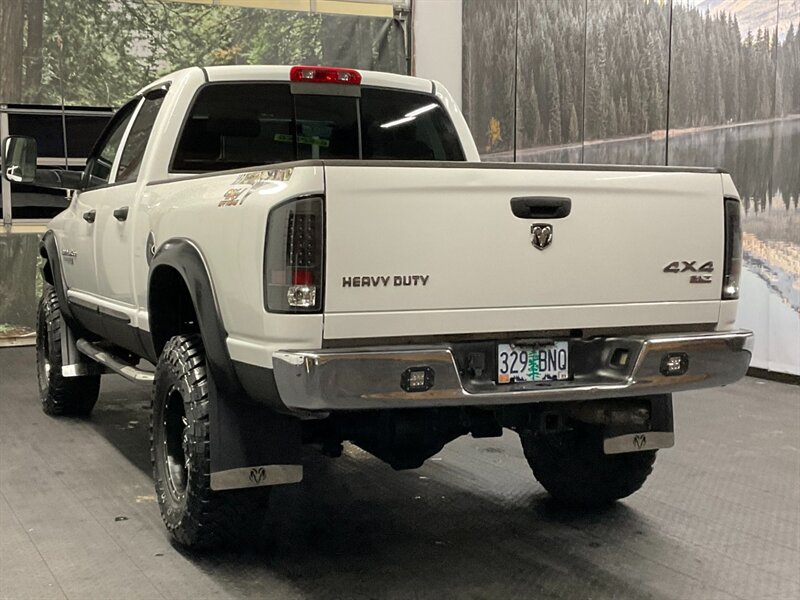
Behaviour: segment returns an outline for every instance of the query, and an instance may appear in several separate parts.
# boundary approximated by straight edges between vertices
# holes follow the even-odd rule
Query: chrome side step
[[[140,369],[130,364],[102,349],[84,339],[79,339],[76,344],[79,351],[93,360],[101,364],[132,382],[148,384],[154,382],[154,373]]]

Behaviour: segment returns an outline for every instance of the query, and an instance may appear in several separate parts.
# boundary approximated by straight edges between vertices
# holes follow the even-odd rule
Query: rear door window
[[[107,184],[109,180],[113,163],[119,149],[122,138],[134,111],[140,100],[136,99],[123,106],[112,119],[87,162],[84,178],[87,189]]]
[[[121,155],[115,181],[117,183],[131,182],[135,181],[138,175],[149,138],[164,97],[163,94],[153,97],[146,97],[132,125]]]

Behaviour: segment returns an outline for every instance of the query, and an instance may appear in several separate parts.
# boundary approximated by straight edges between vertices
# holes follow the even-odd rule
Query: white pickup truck
[[[417,467],[458,436],[498,437],[506,427],[518,433],[533,473],[553,497],[572,505],[609,504],[639,489],[651,471],[656,449],[673,445],[672,392],[734,383],[749,365],[751,333],[734,329],[741,263],[740,200],[729,175],[716,169],[662,167],[481,163],[464,118],[446,89],[430,80],[365,71],[316,67],[238,66],[185,69],[150,84],[118,111],[97,143],[83,173],[36,170],[35,140],[16,136],[3,142],[3,175],[14,181],[72,190],[70,207],[51,221],[40,245],[47,287],[38,312],[37,363],[41,401],[47,414],[88,415],[97,400],[101,373],[114,372],[152,386],[151,452],[158,500],[166,527],[180,544],[208,547],[228,538],[261,514],[267,486],[301,481],[301,447],[309,444],[334,457],[349,440],[398,469]]]

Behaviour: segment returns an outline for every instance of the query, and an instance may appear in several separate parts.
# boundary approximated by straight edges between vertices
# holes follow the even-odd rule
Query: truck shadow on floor
[[[641,565],[655,566],[636,550],[644,545],[656,553],[662,537],[634,510],[623,502],[600,512],[576,512],[563,509],[549,499],[517,456],[516,438],[508,436],[491,442],[491,462],[476,460],[472,466],[469,453],[480,451],[468,445],[444,448],[441,461],[414,471],[396,472],[368,454],[352,448],[336,461],[309,452],[304,458],[304,483],[274,489],[261,533],[236,548],[205,554],[181,551],[196,567],[231,590],[232,597],[260,596],[270,587],[267,581],[276,579],[302,597],[324,598],[587,597],[651,598],[650,594],[636,586]],[[112,382],[105,384],[91,426],[113,444],[131,463],[149,475],[151,471],[148,439],[149,395],[145,389]],[[501,468],[490,469],[493,461]]]
[[[149,387],[131,384],[115,376],[104,376],[102,380],[100,396],[91,417],[87,422],[91,427],[110,442],[131,463],[149,476],[152,476],[149,442],[150,394]]]
[[[522,492],[514,479],[490,493],[474,491],[444,466],[424,481],[418,475],[427,468],[398,474],[374,458],[346,456],[334,462],[314,457],[307,462],[304,484],[274,490],[262,545],[252,544],[242,551],[209,557],[195,555],[193,559],[200,568],[213,575],[221,564],[290,581],[302,597],[329,598],[400,598],[617,597],[634,598],[645,597],[623,573],[637,573],[636,565],[642,558],[619,545],[620,538],[646,536],[656,545],[658,537],[634,510],[620,504],[606,511],[576,513],[558,508],[531,479],[528,492]],[[249,594],[258,592],[258,576],[243,582]]]

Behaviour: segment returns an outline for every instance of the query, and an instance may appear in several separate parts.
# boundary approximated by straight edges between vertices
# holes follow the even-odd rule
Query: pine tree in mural
[[[579,140],[580,136],[580,130],[579,128],[577,114],[574,102],[570,106],[570,113],[568,131],[568,142],[575,142]]]
[[[63,91],[65,104],[118,106],[146,83],[173,70],[198,65],[243,64],[336,64],[394,72],[405,72],[404,41],[398,38],[396,23],[386,29],[384,20],[284,10],[267,10],[229,6],[215,6],[156,0],[0,0],[0,31],[3,35],[3,68],[0,72],[0,101],[53,104],[61,103]]]
[[[558,82],[558,76],[553,55],[549,54],[546,58],[545,67],[545,76],[554,83],[547,88],[547,108],[548,112],[547,121],[547,130],[548,134],[547,141],[551,144],[562,142],[561,112],[561,103]]]
[[[499,40],[513,39],[514,19],[517,13],[517,147],[522,148],[576,142],[585,123],[585,137],[592,140],[663,132],[666,126],[667,60],[669,45],[669,2],[650,0],[624,0],[589,2],[588,20],[585,0],[494,2],[464,0],[464,48],[471,60],[464,82],[464,109],[473,129],[485,132],[489,116],[479,108],[494,102],[494,113],[512,114],[514,96],[505,94],[514,63],[514,45],[497,46]],[[800,112],[800,24],[792,25],[781,41],[773,28],[742,32],[735,15],[712,15],[677,1],[673,3],[672,58],[672,85],[670,91],[670,128],[681,129],[751,121]],[[588,45],[584,54],[584,24]],[[780,87],[774,96],[776,76]]]

